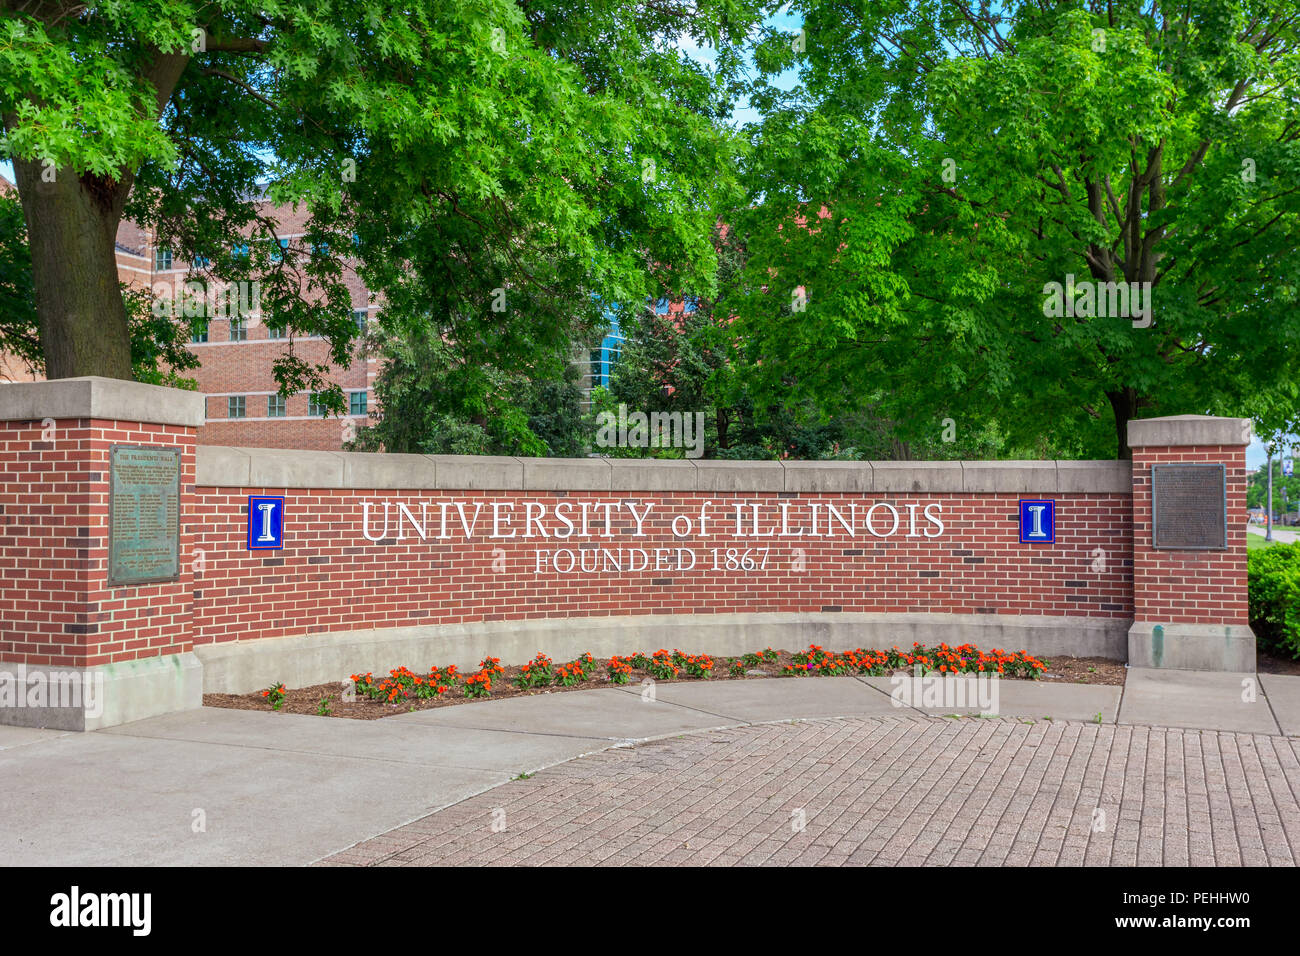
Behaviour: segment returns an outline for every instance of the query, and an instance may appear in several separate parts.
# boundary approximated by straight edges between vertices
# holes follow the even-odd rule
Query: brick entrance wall
[[[1132,620],[1133,608],[1129,495],[1123,494],[1058,495],[1058,545],[1019,545],[1017,494],[732,493],[406,492],[382,489],[223,488],[198,486],[191,529],[205,565],[195,584],[195,641],[199,644],[392,626],[620,615],[767,612],[840,612],[1073,615]],[[599,518],[602,504],[616,509],[629,500],[644,515],[643,537],[625,506],[610,524],[613,536],[541,537],[534,522],[531,537],[522,537],[528,508],[544,509],[546,530],[564,530],[551,514],[566,501],[576,523],[583,503]],[[283,494],[292,545],[273,552],[246,551],[244,516],[248,495]],[[740,503],[745,532],[758,506],[761,532],[779,531],[783,504],[789,530],[811,531],[810,510],[816,506],[821,536],[736,537],[735,504]],[[877,538],[865,530],[865,514],[874,503],[892,504],[901,516],[898,534]],[[670,527],[675,515],[697,519],[708,502],[708,535],[677,538]],[[513,537],[490,538],[493,506],[512,517]],[[364,502],[371,503],[371,535],[382,534],[384,504],[388,503],[388,537],[376,544],[362,534]],[[727,549],[740,551],[767,568],[727,569]],[[925,507],[938,505],[944,533],[926,538]],[[476,535],[465,540],[456,503],[471,517],[480,505]],[[429,540],[420,540],[399,504],[419,520],[429,515]],[[883,533],[893,524],[888,509],[877,509],[873,526]],[[448,539],[437,541],[443,503],[448,503]],[[827,521],[832,507],[859,531],[850,536],[840,521]],[[918,515],[916,536],[908,536],[910,513]]]
[[[5,580],[0,606],[5,625],[0,637],[0,660],[46,665],[86,667],[191,651],[192,590],[191,535],[185,522],[180,526],[181,577],[175,582],[111,589],[107,583],[110,448],[117,444],[181,449],[181,509],[188,510],[193,490],[194,433],[191,427],[93,419],[60,419],[56,420],[0,422],[0,575]]]
[[[0,722],[60,720],[47,725],[85,729],[199,704],[200,688],[247,692],[278,678],[302,685],[340,679],[353,670],[475,661],[484,654],[524,660],[540,647],[558,657],[674,646],[721,654],[815,641],[829,646],[881,646],[964,641],[1043,654],[1122,657],[1144,666],[1251,671],[1255,664],[1245,588],[1245,420],[1188,416],[1131,423],[1132,462],[785,462],[570,460],[362,454],[200,446],[205,399],[194,393],[94,378],[0,386],[0,617],[0,667],[61,669],[110,682],[111,704],[106,713],[51,714],[0,707]],[[112,588],[107,585],[109,453],[115,443],[181,450],[180,574],[166,583]],[[1155,550],[1151,541],[1150,468],[1161,462],[1223,463],[1226,468],[1227,548],[1197,552]],[[284,496],[284,546],[275,552],[246,550],[248,495]],[[1029,497],[1056,503],[1056,539],[1051,544],[1020,542],[1019,500]],[[577,522],[584,504],[597,518],[590,533],[562,534],[561,511]],[[479,519],[466,536],[456,503]],[[678,567],[679,548],[690,549],[693,568]],[[602,507],[613,509],[606,537]]]

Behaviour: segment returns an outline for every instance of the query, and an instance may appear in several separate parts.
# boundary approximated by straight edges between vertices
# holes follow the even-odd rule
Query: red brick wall
[[[1248,625],[1247,586],[1245,447],[1241,446],[1200,446],[1196,447],[1133,448],[1134,583],[1136,592],[1135,619],[1168,623]],[[1169,463],[1212,463],[1225,462],[1227,533],[1228,551],[1152,550],[1152,504],[1151,465]]]
[[[44,428],[41,421],[0,421],[0,579],[5,584],[0,592],[0,660],[31,665],[88,666],[185,652],[191,649],[192,589],[190,524],[183,519],[192,506],[195,442],[192,428],[69,418]],[[108,474],[110,449],[114,443],[182,448],[180,579],[171,583],[111,589],[107,587],[109,500]]]
[[[250,326],[246,342],[229,342],[229,321],[212,319],[209,329],[209,344],[189,346],[204,364],[194,372],[200,391],[207,393],[207,423],[198,429],[198,444],[339,451],[352,433],[348,430],[366,422],[365,417],[309,416],[309,397],[305,392],[285,397],[285,417],[270,418],[267,414],[268,393],[278,389],[271,370],[275,360],[289,349],[288,340],[269,340],[266,326],[260,323]],[[368,408],[374,410],[375,398],[372,383],[376,363],[359,355],[349,368],[336,371],[332,379],[347,392],[368,391]],[[292,347],[296,356],[313,365],[329,365],[329,346],[323,339],[295,339]],[[228,419],[228,397],[232,394],[245,396],[245,419]]]
[[[450,492],[198,488],[190,526],[204,569],[195,581],[195,644],[387,626],[635,614],[771,612],[928,612],[1069,615],[1124,619],[1133,617],[1130,511],[1128,494],[1057,494],[1057,544],[1020,545],[1017,499],[1015,494],[821,494]],[[762,502],[772,515],[778,502],[835,504],[847,515],[849,502],[858,502],[859,530],[867,506],[891,501],[904,515],[898,535],[875,539],[862,530],[852,538],[835,524],[835,534],[813,539],[735,538],[732,502]],[[614,517],[614,537],[489,538],[492,501],[515,503],[515,529],[521,529],[525,502],[564,502],[655,502],[644,537],[632,537],[636,525],[626,511]],[[534,550],[642,547],[652,555],[646,572],[536,573]],[[420,516],[419,502],[429,502],[430,537],[421,542],[404,523],[404,540],[381,546],[362,537],[361,501],[393,502],[390,536],[395,534],[398,501]],[[285,494],[285,549],[255,553],[245,550],[247,496],[251,494]],[[438,505],[443,502],[485,503],[475,535],[467,545],[452,509],[452,538],[436,542]],[[749,572],[710,570],[709,548],[754,548],[771,547],[768,569]],[[941,503],[945,532],[937,538],[909,537],[906,504]],[[698,515],[703,501],[713,500],[708,537],[676,539],[669,528],[672,515]],[[653,548],[693,547],[698,564],[692,571],[655,571]],[[806,571],[791,567],[794,548],[803,548]],[[494,549],[499,549],[506,571],[493,570]],[[877,514],[877,528],[885,528],[885,514]]]
[[[335,417],[310,419],[312,420],[287,418],[282,419],[252,420],[211,420],[199,429],[199,443],[206,445],[339,451],[347,437],[347,420]],[[250,396],[246,400],[250,407],[255,401],[265,404],[264,396]],[[288,402],[289,409],[293,407],[295,398],[300,398],[305,408],[306,397],[292,396]],[[209,398],[209,409],[216,405],[219,399]],[[225,414],[225,399],[221,399],[221,416]],[[287,409],[286,416],[295,414]]]
[[[284,418],[267,417],[267,394],[279,390],[272,371],[274,362],[291,349],[288,339],[269,339],[267,326],[259,321],[248,326],[246,341],[230,342],[229,320],[215,318],[209,322],[208,343],[188,346],[203,364],[191,372],[201,391],[207,393],[207,423],[198,430],[199,444],[327,450],[339,451],[350,434],[347,427],[365,424],[366,418],[308,416],[309,395],[303,393],[286,396]],[[358,352],[348,368],[338,368],[330,363],[328,343],[322,339],[296,337],[292,343],[293,354],[309,364],[331,368],[330,380],[340,385],[345,394],[355,391],[367,391],[369,411],[377,407],[373,385],[378,363]],[[245,418],[228,419],[228,396],[245,396]],[[354,291],[354,308],[365,308],[364,293]]]

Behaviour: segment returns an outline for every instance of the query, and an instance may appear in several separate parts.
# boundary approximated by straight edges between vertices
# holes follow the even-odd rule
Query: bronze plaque
[[[1227,545],[1226,525],[1225,465],[1221,464],[1161,464],[1152,466],[1153,548],[1171,550],[1225,550]]]
[[[179,523],[181,454],[179,449],[114,445],[110,450],[109,543],[108,582],[110,586],[142,584],[176,580],[179,575]]]

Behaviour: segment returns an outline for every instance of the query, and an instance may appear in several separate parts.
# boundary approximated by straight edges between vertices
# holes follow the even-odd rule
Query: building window
[[[354,310],[352,314],[354,322],[360,332],[364,333],[367,328],[367,310],[363,309]]]
[[[277,326],[267,325],[267,335],[268,339],[284,339],[286,336],[286,328],[283,326]]]
[[[367,414],[367,392],[363,391],[355,391],[349,393],[349,411],[350,415],[359,416],[363,416]]]
[[[228,413],[227,417],[231,419],[244,418],[246,415],[246,396],[231,396],[227,398],[228,406]]]
[[[208,324],[206,319],[194,319],[191,323],[191,330],[190,339],[191,343],[197,344],[206,343],[208,340]]]
[[[229,340],[233,342],[247,341],[248,333],[247,325],[244,319],[232,317],[229,321],[230,325],[230,333]]]
[[[233,259],[246,259],[249,255],[249,246],[246,244],[237,244],[232,245],[231,254]]]
[[[171,270],[173,257],[170,248],[160,247],[155,249],[154,256],[154,271]]]
[[[622,339],[615,335],[605,335],[600,347],[592,350],[590,358],[591,372],[591,387],[601,386],[608,387],[613,369],[621,354]]]
[[[211,261],[209,257],[201,255],[196,255],[191,263],[192,267],[200,269],[209,267],[211,265]]]
[[[328,408],[321,400],[321,396],[317,393],[313,392],[309,393],[308,414],[313,417],[318,416],[323,417],[328,414]]]
[[[271,256],[271,262],[280,262],[283,258],[284,252],[288,249],[289,239],[281,239],[272,247]]]
[[[284,417],[286,414],[286,400],[284,396],[280,395],[269,395],[267,401],[267,417]]]

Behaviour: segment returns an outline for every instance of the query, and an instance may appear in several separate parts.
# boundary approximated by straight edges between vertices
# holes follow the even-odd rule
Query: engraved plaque
[[[1226,527],[1225,468],[1223,464],[1164,464],[1152,466],[1153,548],[1171,550],[1225,550],[1227,545]]]
[[[179,575],[179,521],[181,456],[179,449],[126,446],[113,446],[110,451],[109,542],[108,582],[110,586],[176,580]]]

